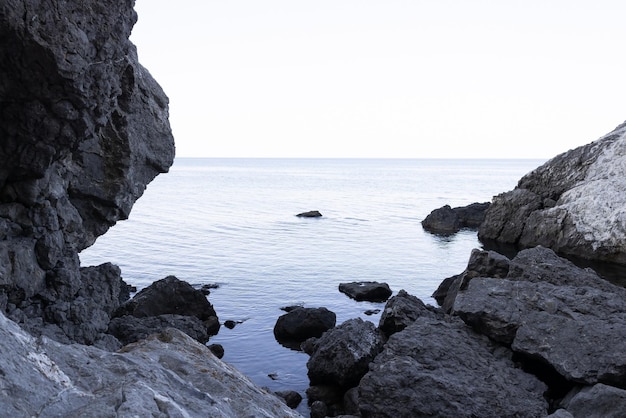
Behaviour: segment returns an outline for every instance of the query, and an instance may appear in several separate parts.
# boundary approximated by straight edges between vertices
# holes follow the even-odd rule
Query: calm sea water
[[[209,343],[222,343],[226,352],[224,360],[236,366],[258,384],[277,390],[295,389],[303,395],[307,386],[306,367],[307,355],[281,346],[274,339],[273,328],[283,306],[297,304],[312,307],[324,306],[337,313],[337,323],[358,317],[378,323],[379,315],[366,316],[367,309],[381,309],[384,304],[353,301],[337,291],[340,282],[371,280],[387,282],[395,293],[402,289],[434,305],[430,296],[442,279],[463,271],[472,249],[480,247],[474,231],[464,231],[449,237],[438,237],[423,231],[420,222],[432,210],[444,205],[459,206],[491,200],[492,196],[513,189],[520,177],[545,161],[539,160],[410,160],[316,159],[184,159],[177,159],[169,174],[158,176],[134,207],[129,220],[119,223],[81,254],[82,265],[94,265],[109,261],[119,265],[126,281],[140,289],[170,274],[196,285],[217,283],[221,286],[208,296],[222,322],[229,319],[243,322],[231,330],[224,327]],[[299,218],[294,215],[309,210],[320,210],[322,218]]]

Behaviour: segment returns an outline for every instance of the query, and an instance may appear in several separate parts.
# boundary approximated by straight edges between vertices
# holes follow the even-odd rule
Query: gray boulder
[[[515,244],[525,247],[544,246],[552,249],[559,253],[573,255],[592,260],[609,261],[626,265],[626,226],[623,209],[626,205],[625,181],[626,169],[624,150],[626,146],[626,122],[608,134],[594,142],[559,155],[522,178],[515,189],[495,197],[479,230],[479,238],[486,242],[493,241]]]
[[[311,337],[319,337],[326,331],[334,327],[336,322],[336,317],[335,313],[323,307],[317,308],[309,308],[299,307],[279,317],[274,327],[274,334],[276,339],[280,342],[302,342]]]
[[[339,286],[339,291],[345,294],[356,301],[360,301],[381,302],[385,301],[391,296],[392,292],[388,284],[386,283],[381,283],[373,281],[361,281],[359,282],[341,283]]]
[[[404,417],[415,416],[494,417],[510,416],[525,417],[541,417],[547,415],[547,403],[542,396],[547,387],[535,377],[518,369],[510,358],[510,352],[503,348],[499,348],[487,338],[477,334],[459,320],[452,318],[446,321],[422,316],[403,330],[392,335],[382,351],[370,366],[370,370],[359,382],[359,406],[362,417]]]
[[[467,323],[494,340],[509,344],[514,351],[547,363],[569,381],[591,384],[599,382],[612,384],[626,381],[626,290],[616,287],[612,293],[589,286],[554,285],[549,283],[486,278],[474,278],[465,290],[459,292],[454,303],[454,312]]]
[[[324,333],[315,344],[315,348],[307,364],[309,378],[312,385],[323,384],[333,384],[345,389],[355,386],[367,371],[369,364],[383,348],[384,337],[373,323],[358,318],[346,321],[337,327]]]
[[[379,321],[379,329],[388,337],[397,332],[402,330],[415,321],[419,317],[425,315],[430,316],[434,315],[420,299],[407,293],[403,288],[394,296],[388,300],[383,311]]]
[[[45,337],[34,338],[20,329],[15,323],[0,315],[0,367],[0,385],[3,389],[0,404],[4,416],[19,417],[31,416],[52,417],[166,416],[173,417],[193,416],[230,417],[252,416],[257,417],[300,417],[298,413],[290,409],[274,395],[258,387],[234,368],[216,358],[208,348],[175,329],[168,329],[145,340],[128,346],[116,353],[101,350],[92,346],[59,344]]]
[[[575,418],[621,418],[626,417],[626,390],[602,384],[597,384],[590,387],[586,387],[576,390],[565,399],[562,406]]]

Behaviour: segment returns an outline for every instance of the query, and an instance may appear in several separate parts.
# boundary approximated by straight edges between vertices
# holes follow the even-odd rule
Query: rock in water
[[[78,2],[56,1],[10,1],[0,3],[0,175],[0,274],[2,281],[0,308],[33,332],[48,334],[58,339],[93,344],[102,339],[111,311],[119,301],[118,295],[90,291],[90,285],[99,273],[113,293],[122,287],[120,274],[111,275],[108,268],[81,273],[78,254],[119,220],[127,218],[132,206],[155,176],[168,170],[174,159],[174,145],[168,118],[168,99],[149,73],[138,62],[135,46],[127,39],[137,18],[132,1],[88,0]]]
[[[274,335],[279,342],[302,342],[307,339],[313,337],[319,337],[326,331],[334,327],[336,322],[336,314],[321,306],[320,308],[297,308],[279,317],[274,328]]]
[[[371,281],[363,281],[359,282],[341,283],[339,286],[339,291],[358,301],[384,302],[391,296],[392,292],[388,284]]]
[[[298,217],[313,218],[322,217],[322,215],[320,212],[316,210],[312,210],[312,211],[303,212],[296,215]]]
[[[522,178],[514,190],[495,197],[479,230],[479,238],[484,241],[494,241],[530,247],[538,245],[551,248],[557,252],[589,259],[626,264],[626,122],[605,136],[594,142],[559,155]]]

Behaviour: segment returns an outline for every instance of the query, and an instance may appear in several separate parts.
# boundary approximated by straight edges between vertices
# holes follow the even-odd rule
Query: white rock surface
[[[63,345],[43,337],[35,338],[26,333],[15,323],[0,314],[0,409],[2,416],[19,417],[186,417],[300,417],[298,413],[290,409],[274,395],[258,387],[233,367],[216,358],[207,348],[178,330],[168,329],[143,341],[129,345],[114,353],[83,345]]]

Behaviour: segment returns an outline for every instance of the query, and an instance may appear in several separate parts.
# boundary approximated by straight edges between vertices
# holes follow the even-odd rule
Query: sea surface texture
[[[402,159],[189,159],[177,158],[169,174],[158,176],[134,207],[128,220],[119,223],[80,255],[84,266],[112,262],[120,266],[125,280],[140,289],[168,275],[173,275],[198,287],[204,284],[219,284],[208,296],[221,320],[243,321],[233,329],[224,328],[208,342],[222,344],[225,349],[224,360],[235,366],[258,384],[274,390],[296,389],[303,395],[308,383],[306,372],[307,355],[281,346],[273,337],[273,327],[284,306],[298,304],[308,307],[325,307],[337,313],[337,325],[350,318],[360,317],[378,324],[380,314],[367,315],[364,311],[384,308],[384,303],[355,302],[337,290],[340,282],[361,281],[388,282],[395,295],[401,288],[431,304],[436,304],[430,296],[442,279],[461,272],[465,268],[472,248],[481,248],[475,231],[463,231],[447,237],[433,235],[423,231],[420,222],[434,209],[449,203],[452,207],[491,200],[492,196],[512,189],[523,175],[542,164],[544,160],[424,160]],[[311,210],[320,210],[322,218],[299,218],[294,215]]]

